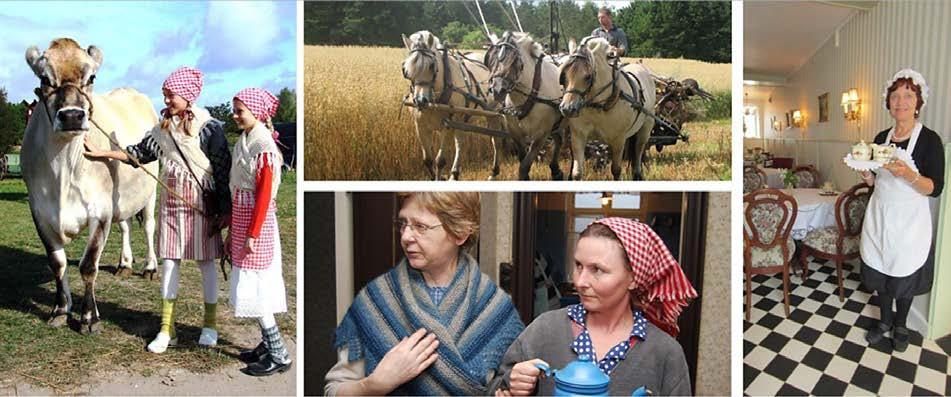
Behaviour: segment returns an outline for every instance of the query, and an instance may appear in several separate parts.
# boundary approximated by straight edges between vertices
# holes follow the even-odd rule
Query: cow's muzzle
[[[76,131],[76,132],[88,130],[88,119],[86,110],[76,107],[65,107],[56,112],[56,124],[58,124],[56,130],[65,131]]]

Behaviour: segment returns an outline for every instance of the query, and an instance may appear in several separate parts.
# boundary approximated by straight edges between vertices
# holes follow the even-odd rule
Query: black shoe
[[[269,376],[278,373],[282,373],[286,371],[290,368],[292,362],[289,362],[282,364],[274,362],[269,354],[263,357],[260,361],[250,364],[245,368],[241,370],[245,373],[252,376]]]
[[[905,327],[896,326],[893,331],[893,339],[892,341],[894,350],[900,352],[904,352],[907,348],[909,344],[910,334],[909,330]]]
[[[263,342],[260,342],[254,349],[250,350],[242,350],[239,355],[239,359],[243,362],[248,364],[257,362],[261,360],[268,352],[267,348]]]
[[[881,322],[877,322],[871,329],[869,329],[865,337],[866,341],[871,345],[875,345],[884,339],[885,334],[891,327]]]

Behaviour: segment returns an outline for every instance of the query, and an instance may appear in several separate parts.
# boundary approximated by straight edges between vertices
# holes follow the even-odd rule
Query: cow
[[[92,45],[84,49],[73,39],[61,38],[51,42],[48,49],[41,53],[34,45],[26,50],[25,59],[41,84],[35,91],[39,101],[25,131],[21,152],[22,175],[27,187],[29,204],[34,223],[47,254],[50,268],[56,280],[56,301],[48,323],[55,328],[67,324],[71,312],[72,300],[66,272],[68,261],[63,247],[87,228],[89,232],[84,253],[78,265],[85,288],[81,311],[80,332],[84,334],[100,332],[99,317],[94,291],[100,257],[113,222],[118,222],[122,233],[122,249],[119,269],[131,269],[132,253],[129,241],[129,220],[137,214],[141,215],[146,234],[148,252],[146,270],[154,272],[156,265],[154,246],[156,182],[142,170],[114,161],[90,160],[84,156],[84,136],[98,147],[117,147],[110,143],[109,135],[122,146],[138,143],[159,120],[151,102],[144,94],[128,88],[120,88],[101,95],[93,92],[94,81],[103,57],[101,50]],[[154,163],[144,167],[154,175],[158,166]]]

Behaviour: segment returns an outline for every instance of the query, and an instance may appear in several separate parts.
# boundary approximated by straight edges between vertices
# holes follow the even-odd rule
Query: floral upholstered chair
[[[860,257],[860,237],[866,209],[868,205],[873,188],[868,186],[864,182],[854,186],[837,198],[835,205],[835,212],[836,226],[810,230],[802,241],[802,249],[800,255],[800,261],[806,278],[808,274],[808,256],[827,259],[835,263],[837,274],[840,301],[844,301],[842,265],[844,261]]]
[[[743,174],[743,188],[744,194],[753,192],[754,191],[766,187],[767,179],[765,172],[761,169],[755,166],[745,166]]]
[[[813,165],[796,166],[791,172],[797,177],[794,188],[818,188],[820,184],[820,177],[818,172]]]
[[[744,244],[743,248],[746,295],[746,320],[750,319],[752,293],[751,288],[753,274],[773,274],[781,272],[783,276],[783,293],[785,312],[789,316],[789,275],[790,263],[795,253],[795,243],[790,234],[796,218],[798,206],[794,198],[776,189],[761,189],[744,196]]]

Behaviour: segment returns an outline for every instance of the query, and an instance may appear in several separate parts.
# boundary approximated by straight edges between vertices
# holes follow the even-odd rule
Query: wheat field
[[[305,46],[304,55],[304,176],[306,180],[427,180],[429,176],[422,164],[422,157],[409,109],[400,109],[400,101],[408,91],[408,82],[402,77],[400,65],[407,52],[400,48],[340,46]],[[680,143],[666,147],[660,154],[650,148],[644,176],[649,180],[730,180],[731,122],[727,119],[685,124],[684,129],[692,136],[689,144]],[[694,77],[706,91],[714,92],[730,91],[730,64],[713,64],[681,59],[643,59],[644,63],[655,73],[679,79]],[[484,180],[490,175],[492,148],[489,137],[476,134],[460,133],[462,137],[461,170],[460,178],[464,180]],[[518,174],[518,159],[509,152],[502,155],[500,180],[515,180]],[[551,177],[546,163],[536,163],[531,172],[532,180],[547,180]],[[589,160],[586,170],[586,180],[607,180],[611,178],[609,170],[594,171]],[[563,172],[568,173],[569,159],[562,156],[560,163]],[[630,169],[625,164],[622,179],[630,180]]]

